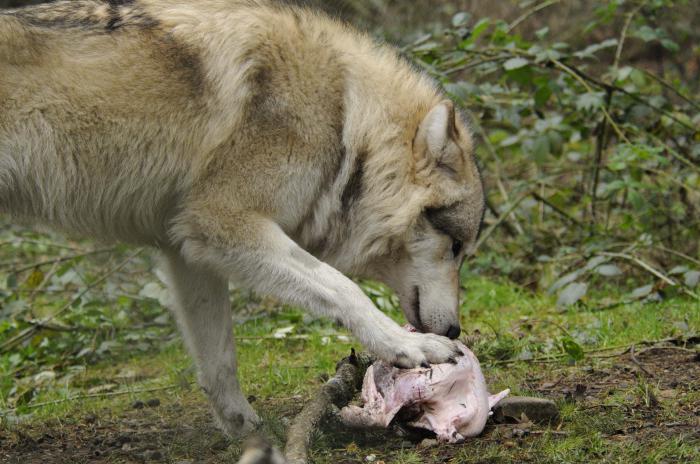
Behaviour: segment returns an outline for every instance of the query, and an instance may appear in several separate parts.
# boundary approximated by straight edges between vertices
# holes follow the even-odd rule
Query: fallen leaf
[[[645,297],[649,295],[653,290],[653,286],[654,285],[651,284],[640,287],[637,288],[631,292],[630,297],[633,299],[640,299]]]
[[[520,57],[514,57],[504,62],[503,66],[505,70],[509,71],[521,68],[526,66],[529,64],[528,60]]]
[[[696,287],[700,282],[700,271],[696,271],[692,270],[694,271],[689,271],[684,274],[684,282],[687,287],[692,288]]]
[[[86,392],[89,394],[96,394],[110,392],[115,390],[118,386],[117,384],[106,384],[102,385],[99,385],[91,388]]]
[[[669,389],[665,390],[661,390],[658,392],[658,396],[665,399],[674,399],[678,396],[678,392],[676,390],[672,389]]]
[[[619,267],[613,264],[605,264],[596,268],[596,272],[601,275],[608,277],[617,276],[623,274]]]
[[[557,306],[562,307],[570,306],[574,304],[586,295],[588,287],[587,283],[572,282],[565,287],[560,293],[557,300]]]
[[[294,330],[295,326],[291,325],[293,326],[289,326],[277,329],[273,334],[273,337],[277,339],[281,339],[286,338],[287,335],[292,333]]]

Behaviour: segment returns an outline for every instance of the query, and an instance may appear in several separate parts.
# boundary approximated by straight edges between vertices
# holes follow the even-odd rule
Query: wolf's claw
[[[388,338],[374,353],[389,364],[403,368],[428,367],[432,364],[437,364],[454,361],[456,357],[463,355],[456,346],[456,342],[446,337],[433,334],[404,332],[396,339]]]

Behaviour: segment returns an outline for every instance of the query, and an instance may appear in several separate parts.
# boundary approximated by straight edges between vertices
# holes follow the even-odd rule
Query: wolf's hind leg
[[[168,275],[169,284],[175,298],[174,312],[188,347],[197,367],[200,384],[207,394],[220,426],[231,436],[239,436],[251,431],[259,423],[259,419],[241,391],[237,377],[237,365],[232,330],[232,319],[227,281],[211,272],[188,263],[176,253],[166,253],[165,258],[165,269]]]

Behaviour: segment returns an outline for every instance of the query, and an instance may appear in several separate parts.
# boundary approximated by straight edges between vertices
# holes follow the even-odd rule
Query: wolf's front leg
[[[174,312],[190,352],[198,369],[198,376],[200,384],[207,394],[217,419],[224,431],[232,436],[242,435],[252,430],[259,423],[259,419],[241,391],[236,373],[237,369],[235,350],[232,331],[232,319],[228,288],[228,282],[212,272],[186,262],[177,253],[166,253],[164,267],[168,275],[169,284],[175,298]]]
[[[335,269],[305,251],[286,235],[276,223],[253,213],[244,212],[210,217],[202,215],[202,208],[196,208],[196,214],[182,214],[173,232],[182,244],[183,256],[189,261],[214,270],[262,294],[274,296],[283,302],[306,308],[315,314],[333,319],[348,328],[368,350],[391,364],[409,368],[430,363],[443,363],[462,355],[454,341],[439,335],[407,332],[375,307],[371,301],[354,282]]]

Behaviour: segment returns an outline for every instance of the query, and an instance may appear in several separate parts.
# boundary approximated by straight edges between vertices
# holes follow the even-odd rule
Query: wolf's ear
[[[453,102],[449,100],[443,100],[428,112],[421,123],[416,134],[416,147],[419,152],[425,152],[425,156],[433,159],[439,164],[451,167],[450,165],[453,161],[449,155],[449,146],[455,142],[457,138],[455,126],[455,110]]]

